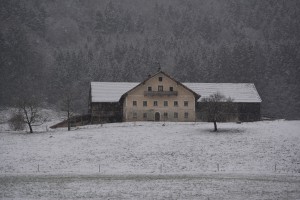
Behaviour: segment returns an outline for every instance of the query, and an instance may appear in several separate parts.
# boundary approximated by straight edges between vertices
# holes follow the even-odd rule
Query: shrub
[[[8,122],[9,122],[9,125],[11,129],[16,131],[17,130],[24,130],[25,126],[24,119],[23,115],[20,113],[16,113],[14,114],[13,114],[11,118],[10,118]]]

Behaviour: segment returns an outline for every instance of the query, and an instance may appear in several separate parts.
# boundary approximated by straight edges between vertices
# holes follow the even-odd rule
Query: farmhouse
[[[205,116],[201,115],[205,106],[201,101],[201,99],[217,92],[219,92],[227,97],[231,97],[236,106],[237,114],[234,120],[245,121],[255,121],[260,120],[260,107],[261,99],[253,83],[181,83],[161,70],[139,83],[119,82],[91,82],[89,100],[89,111],[92,123],[109,122],[113,122],[148,121],[175,121],[188,122],[204,120]]]

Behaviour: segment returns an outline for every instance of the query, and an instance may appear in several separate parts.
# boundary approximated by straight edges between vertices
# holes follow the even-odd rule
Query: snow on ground
[[[46,131],[45,127],[40,127],[38,133],[29,134],[25,132],[8,131],[5,123],[0,124],[0,198],[9,199],[34,199],[38,198],[55,199],[60,198],[71,199],[78,198],[111,199],[227,199],[300,199],[300,121],[290,121],[279,120],[240,124],[232,123],[218,123],[219,133],[212,132],[213,123],[165,123],[144,122],[128,123],[119,123],[78,127],[69,132],[65,128]],[[269,178],[251,178],[253,175],[257,177],[276,177],[276,181]],[[121,178],[129,175],[140,176],[136,178]],[[207,177],[197,177],[206,173]],[[228,179],[223,177],[238,176]]]
[[[219,124],[220,131],[216,133],[212,132],[213,125],[209,123],[168,123],[164,126],[160,123],[145,122],[108,124],[92,126],[85,126],[69,132],[64,129],[59,129],[31,134],[6,131],[1,133],[0,140],[0,173],[31,173],[39,171],[45,173],[92,173],[100,171],[105,174],[154,174],[160,173],[183,174],[210,172],[218,171],[218,164],[220,172],[259,173],[277,173],[300,174],[300,121],[266,121],[261,122],[236,124],[232,123],[225,123]]]
[[[87,176],[43,176],[38,178],[37,176],[8,176],[6,177],[0,176],[0,198],[7,199],[102,199],[180,199],[215,200],[226,199],[230,200],[257,199],[261,200],[266,199],[285,199],[292,200],[300,198],[300,192],[299,188],[300,180],[288,181],[280,181],[281,176],[273,180],[268,178],[264,180],[258,176],[249,179],[245,177],[239,178],[221,178],[215,175],[205,176],[152,176],[139,176],[135,175],[131,176],[104,177],[94,174]]]

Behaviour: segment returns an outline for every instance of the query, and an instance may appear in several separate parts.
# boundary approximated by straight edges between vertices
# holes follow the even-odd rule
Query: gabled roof
[[[127,94],[139,86],[146,83],[148,80],[158,75],[158,74],[162,74],[167,77],[174,81],[175,82],[179,85],[180,85],[185,88],[185,89],[189,91],[195,96],[196,100],[198,100],[199,99],[201,95],[200,95],[194,91],[187,87],[187,86],[176,80],[172,77],[160,70],[158,72],[151,76],[150,76],[146,79],[131,89],[124,93],[121,97],[121,99],[127,96]]]
[[[255,103],[259,103],[262,101],[253,83],[181,83],[186,87],[201,95],[201,98],[198,99],[198,102],[200,102],[202,98],[207,97],[214,93],[219,92],[227,97],[231,97],[234,102]],[[91,102],[119,102],[121,96],[129,91],[133,88],[140,84],[136,82],[91,82]]]

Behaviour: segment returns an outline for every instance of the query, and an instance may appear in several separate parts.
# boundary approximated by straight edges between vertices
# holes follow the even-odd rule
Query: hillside
[[[0,2],[0,105],[11,105],[19,95],[40,95],[45,103],[58,105],[67,91],[71,91],[74,95],[77,112],[87,112],[88,89],[90,81],[142,81],[148,74],[156,71],[159,65],[180,81],[187,82],[254,82],[263,100],[262,107],[263,116],[292,119],[299,119],[300,107],[300,78],[299,57],[300,6],[298,0],[278,1],[267,1],[201,0],[175,1],[137,0],[98,1],[94,0],[82,1],[72,0],[60,1],[32,0],[28,1],[16,0],[5,0]]]

